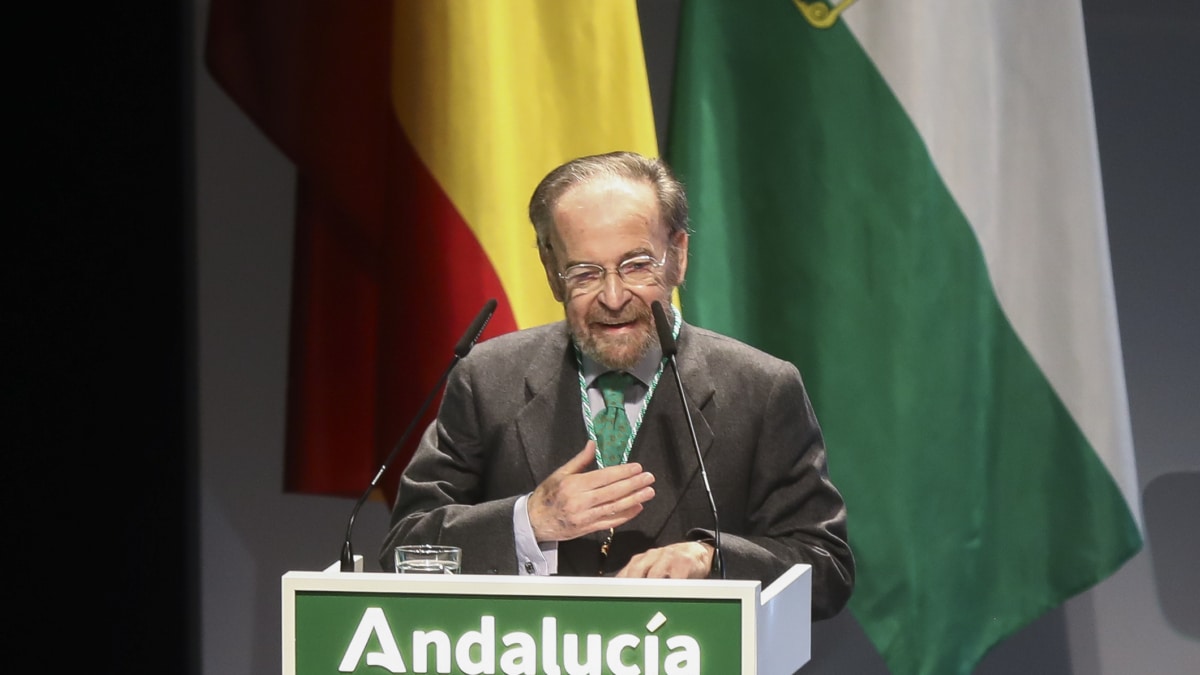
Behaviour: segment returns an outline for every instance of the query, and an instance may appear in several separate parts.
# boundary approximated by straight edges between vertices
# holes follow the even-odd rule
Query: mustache
[[[649,321],[653,318],[650,311],[647,307],[630,305],[620,312],[611,312],[600,306],[593,307],[588,313],[586,319],[587,323],[614,324],[630,323],[637,321]]]

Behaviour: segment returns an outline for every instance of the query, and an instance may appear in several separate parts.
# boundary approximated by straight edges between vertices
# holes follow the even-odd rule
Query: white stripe
[[[976,232],[1001,308],[1119,486],[1137,523],[1142,523],[1111,272],[1082,15],[1078,0],[1025,0],[892,2],[869,0],[856,3],[842,15],[916,125],[944,182]]]

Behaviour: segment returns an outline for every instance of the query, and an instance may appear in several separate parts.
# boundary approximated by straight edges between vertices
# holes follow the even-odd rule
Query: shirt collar
[[[661,348],[655,342],[639,362],[626,371],[639,380],[643,386],[648,386],[658,371],[662,360]],[[595,379],[602,374],[611,370],[595,361],[586,355],[582,355],[582,373],[586,386],[591,387]]]

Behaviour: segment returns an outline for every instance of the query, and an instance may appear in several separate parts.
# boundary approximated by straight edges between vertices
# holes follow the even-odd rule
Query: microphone
[[[494,313],[498,302],[494,299],[489,299],[458,342],[454,348],[454,360],[451,364],[451,368],[459,360],[465,357],[475,344],[479,338],[486,325]]]
[[[723,580],[725,578],[725,567],[723,561],[718,513],[701,452],[676,361],[677,344],[672,334],[672,328],[661,303],[655,300],[651,306],[659,341],[663,356],[669,359],[682,403],[704,486],[709,500],[714,522],[714,560]]]
[[[355,519],[359,511],[374,489],[397,453],[403,446],[416,425],[424,415],[434,397],[444,384],[455,365],[468,354],[475,344],[497,307],[497,300],[489,299],[470,325],[465,333],[455,346],[453,358],[423,402],[418,412],[413,418],[353,508],[349,518],[340,557],[340,572],[354,572],[354,557],[351,540],[352,531]]]

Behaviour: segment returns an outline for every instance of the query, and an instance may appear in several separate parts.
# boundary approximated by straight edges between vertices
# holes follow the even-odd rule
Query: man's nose
[[[628,301],[631,293],[621,278],[619,273],[606,270],[602,286],[599,295],[599,300],[606,308],[613,309],[619,309],[625,305]]]

